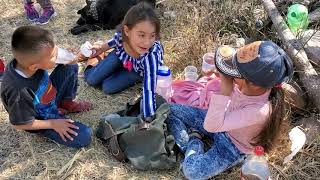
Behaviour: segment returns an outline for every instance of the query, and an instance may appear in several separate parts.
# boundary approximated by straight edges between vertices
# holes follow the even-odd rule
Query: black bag
[[[86,5],[76,13],[81,15],[77,21],[77,25],[70,30],[73,35],[77,35],[89,31],[95,31],[105,29],[115,29],[116,26],[120,24],[128,10],[137,3],[141,1],[145,1],[149,3],[154,7],[155,7],[156,0],[86,0]]]
[[[150,123],[142,120],[140,112],[140,99],[132,105],[128,104],[125,109],[116,113],[102,117],[98,127],[96,135],[102,140],[106,147],[113,156],[120,161],[128,160],[134,167],[140,170],[155,169],[169,169],[174,167],[176,163],[176,157],[173,151],[173,147],[175,143],[173,136],[168,134],[168,133],[165,121],[170,112],[169,106],[161,96],[157,96],[156,100],[158,109],[156,111],[155,119]]]

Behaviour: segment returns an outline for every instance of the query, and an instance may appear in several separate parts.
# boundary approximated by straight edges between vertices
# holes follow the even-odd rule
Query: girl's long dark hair
[[[150,4],[150,3],[142,1],[142,2],[139,3],[130,8],[129,10],[126,14],[122,22],[118,28],[117,28],[122,34],[123,41],[127,41],[128,39],[125,34],[124,31],[124,26],[126,26],[130,29],[134,27],[137,24],[143,21],[148,21],[155,26],[156,32],[156,38],[159,39],[160,39],[160,21],[155,12],[153,8]]]
[[[253,137],[253,141],[252,145],[256,146],[258,145],[263,146],[266,152],[270,151],[273,147],[278,136],[283,122],[288,116],[287,112],[288,105],[285,101],[286,97],[287,96],[285,91],[283,88],[273,87],[271,90],[269,97],[269,101],[271,102],[272,107],[272,111],[261,132],[254,138]]]

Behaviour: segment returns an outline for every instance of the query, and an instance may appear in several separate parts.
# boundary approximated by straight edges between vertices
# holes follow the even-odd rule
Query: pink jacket
[[[271,111],[271,105],[268,99],[270,91],[268,91],[262,95],[258,96],[247,96],[241,93],[236,85],[231,96],[227,96],[219,95],[220,87],[220,81],[216,79],[210,81],[206,84],[198,85],[198,89],[191,92],[189,89],[189,96],[184,96],[185,98],[192,97],[192,104],[184,103],[192,106],[205,108],[208,102],[209,104],[209,108],[204,123],[204,128],[209,132],[226,132],[232,141],[240,151],[247,154],[252,152],[253,147],[250,143],[252,138],[256,137],[263,127],[268,118]],[[177,102],[177,96],[174,92],[173,99]],[[191,85],[195,85],[198,83],[193,81]],[[187,84],[191,81],[183,81]],[[209,88],[213,91],[208,92]],[[183,97],[182,93],[180,97]]]
[[[219,93],[220,91],[220,81],[218,78],[210,77],[203,77],[196,82],[190,81],[178,80],[173,82],[172,87],[173,91],[172,92],[171,102],[179,104],[187,105],[195,107],[204,109],[208,109],[211,98],[212,93]]]
[[[252,152],[253,147],[250,143],[252,138],[256,137],[261,130],[268,119],[269,115],[271,111],[271,105],[268,99],[270,91],[268,91],[262,95],[258,96],[247,96],[241,93],[236,86],[231,96],[225,96],[216,94],[212,94],[211,101],[204,123],[204,128],[209,132],[227,132],[227,133],[232,141],[240,151],[247,154]]]

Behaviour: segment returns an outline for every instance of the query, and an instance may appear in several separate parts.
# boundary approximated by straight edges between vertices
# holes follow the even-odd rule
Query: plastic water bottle
[[[304,6],[300,4],[295,4],[291,6],[290,6],[288,10],[287,18],[289,27],[291,31],[295,34],[296,34],[306,29],[308,25],[308,9]]]
[[[255,153],[251,155],[247,158],[242,166],[241,171],[241,180],[270,180],[270,172],[268,167],[268,163],[264,155],[264,150],[262,146],[256,146],[254,152]]]
[[[67,50],[62,48],[58,48],[58,50],[56,62],[58,64],[67,64],[74,60],[75,60],[76,56],[71,52]]]
[[[171,93],[172,87],[172,78],[170,69],[166,66],[161,66],[158,68],[157,77],[157,85],[156,92],[169,102],[170,102]]]

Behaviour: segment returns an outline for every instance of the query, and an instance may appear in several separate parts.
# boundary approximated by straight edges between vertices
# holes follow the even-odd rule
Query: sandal
[[[92,109],[92,104],[88,102],[84,101],[65,100],[58,104],[59,109],[60,109],[66,113],[74,113],[88,111]]]

